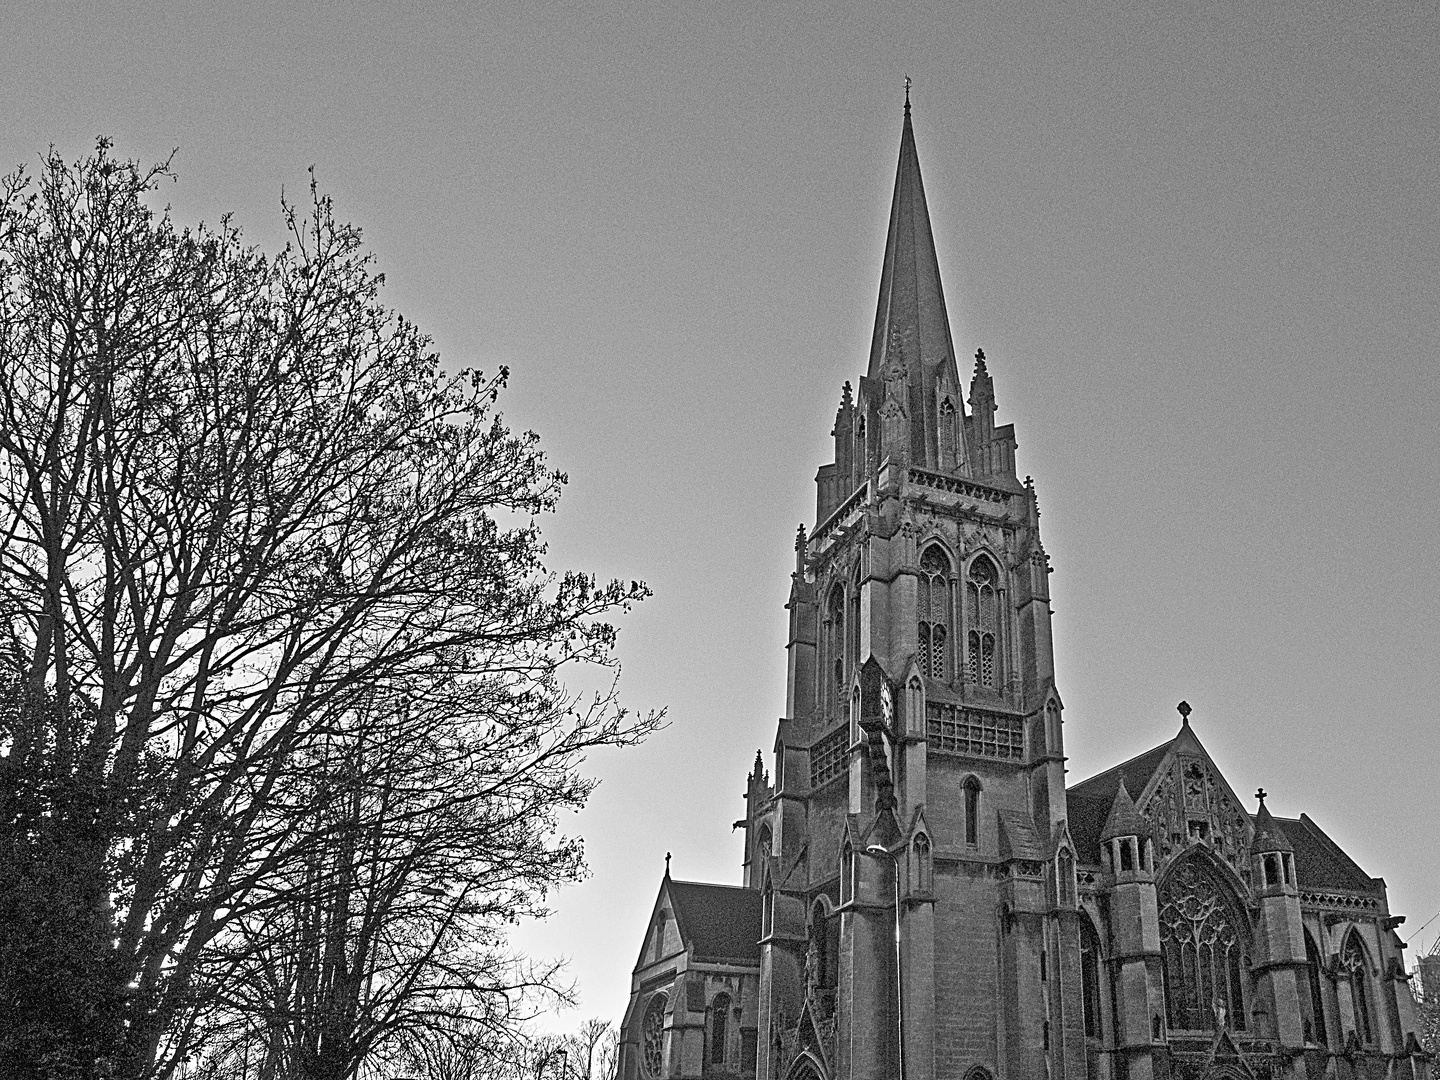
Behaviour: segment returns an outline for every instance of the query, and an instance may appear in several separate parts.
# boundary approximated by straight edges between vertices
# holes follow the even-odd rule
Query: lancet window
[[[1100,965],[1100,944],[1098,936],[1088,917],[1081,915],[1080,952],[1084,1024],[1086,1037],[1099,1039],[1101,1035],[1100,994],[1099,969]]]
[[[1211,868],[1198,857],[1180,861],[1165,878],[1157,893],[1168,1025],[1172,1028],[1186,1030],[1246,1029],[1241,960],[1247,938],[1242,914]]]
[[[965,817],[964,829],[965,843],[974,846],[978,841],[979,802],[981,789],[979,781],[972,775],[966,779],[963,785]]]
[[[919,643],[919,663],[923,672],[932,678],[943,681],[948,678],[948,662],[950,610],[949,561],[939,547],[932,545],[926,549],[921,558],[917,604]]]
[[[728,1021],[728,1015],[731,1005],[731,999],[727,994],[721,993],[714,998],[712,1004],[710,1043],[710,1063],[723,1065],[726,1060],[726,1048]]]
[[[1357,934],[1352,931],[1347,938],[1340,958],[1342,975],[1349,982],[1354,1028],[1357,1036],[1363,1044],[1370,1045],[1373,1041],[1370,1004],[1368,997],[1368,965],[1365,951]]]
[[[828,712],[833,712],[846,701],[845,684],[846,605],[843,586],[838,583],[830,590],[827,606],[825,628],[825,656],[822,666],[822,677],[827,680],[824,696]]]
[[[1310,1029],[1307,1033],[1307,1040],[1321,1046],[1328,1045],[1325,1011],[1320,978],[1322,968],[1319,951],[1307,930],[1305,936],[1309,991],[1311,1008]]]
[[[971,682],[986,688],[995,689],[999,683],[997,647],[1000,635],[999,619],[998,575],[991,560],[982,554],[971,563],[966,586],[969,629],[968,636],[968,675]]]

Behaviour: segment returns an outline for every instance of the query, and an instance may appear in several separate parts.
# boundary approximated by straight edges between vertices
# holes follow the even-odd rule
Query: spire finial
[[[665,877],[670,877],[670,871],[671,853],[667,851],[665,858]]]
[[[910,91],[912,83],[911,78],[907,75],[904,80],[905,96],[905,113],[907,117],[910,115],[911,108],[910,97]]]
[[[1267,796],[1267,792],[1262,788],[1257,789],[1256,795],[1257,799],[1262,807],[1264,806],[1264,801]]]
[[[1192,711],[1192,709],[1188,702],[1182,700],[1177,706],[1177,710],[1182,717],[1182,725],[1188,727],[1189,723],[1188,717]]]

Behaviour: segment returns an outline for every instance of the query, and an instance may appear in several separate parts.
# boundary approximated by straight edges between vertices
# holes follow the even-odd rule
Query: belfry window
[[[845,618],[846,610],[844,589],[838,582],[830,591],[826,617],[826,651],[825,664],[829,681],[825,695],[828,711],[835,711],[846,700],[845,687],[845,651],[846,635]]]
[[[1240,910],[1210,866],[1199,856],[1179,861],[1166,876],[1158,891],[1162,967],[1169,1028],[1186,1030],[1245,1029],[1245,1008],[1241,975],[1246,929]]]
[[[998,686],[997,657],[997,644],[999,637],[999,619],[998,576],[993,563],[986,556],[980,555],[971,564],[966,587],[968,601],[967,613],[969,624],[968,645],[969,681],[983,687],[993,689]]]
[[[950,599],[949,582],[950,562],[937,546],[933,545],[926,549],[921,558],[917,603],[919,647],[919,664],[924,674],[932,678],[943,681],[947,679]]]
[[[1357,934],[1353,930],[1348,937],[1341,955],[1341,970],[1350,987],[1354,1029],[1361,1042],[1366,1045],[1373,1044],[1370,1007],[1368,997],[1367,974],[1368,964],[1364,948]]]

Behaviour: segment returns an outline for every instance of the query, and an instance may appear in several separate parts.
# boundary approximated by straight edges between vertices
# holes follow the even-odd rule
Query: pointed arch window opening
[[[710,1040],[711,1041],[709,1059],[711,1064],[724,1065],[727,1055],[728,1014],[731,1006],[731,999],[726,993],[720,993],[713,999],[711,1008],[712,1012]]]
[[[1082,916],[1081,923],[1080,946],[1083,1016],[1086,1038],[1101,1039],[1100,990],[1099,972],[1100,966],[1100,945],[1098,936],[1088,917]]]
[[[986,555],[979,555],[972,561],[966,583],[968,634],[968,678],[971,683],[989,689],[996,689],[999,685],[997,645],[1000,631],[998,575],[992,562]]]
[[[1374,1040],[1368,991],[1368,961],[1366,953],[1357,933],[1353,929],[1346,939],[1340,960],[1341,971],[1350,988],[1352,1018],[1356,1035],[1364,1045],[1372,1045]]]
[[[847,699],[846,682],[845,647],[847,639],[845,590],[843,585],[837,582],[830,590],[826,607],[825,663],[823,669],[828,679],[824,699],[828,714],[833,714],[843,707]]]
[[[950,561],[937,545],[931,545],[922,553],[917,602],[918,626],[918,661],[922,672],[927,676],[941,682],[948,681],[950,667],[949,652],[951,599],[950,594]]]
[[[1311,1010],[1309,1041],[1321,1046],[1327,1046],[1328,1042],[1324,1003],[1320,978],[1321,966],[1319,951],[1307,929],[1305,935],[1308,982]]]
[[[965,817],[964,824],[964,831],[965,843],[970,846],[975,846],[978,842],[979,806],[981,787],[975,776],[968,777],[963,785]]]
[[[1247,938],[1243,916],[1224,886],[1200,859],[1190,858],[1174,866],[1158,890],[1161,954],[1168,1026],[1173,1029],[1211,1031],[1223,1028],[1243,1032],[1247,1026],[1241,967]]]

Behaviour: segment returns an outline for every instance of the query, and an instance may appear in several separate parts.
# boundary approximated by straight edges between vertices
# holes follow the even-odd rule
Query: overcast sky
[[[958,352],[987,351],[1003,423],[1016,423],[1020,475],[1034,474],[1052,563],[1057,659],[1072,782],[1172,737],[1184,697],[1197,733],[1246,804],[1262,784],[1277,815],[1309,814],[1371,874],[1385,877],[1405,937],[1440,909],[1440,669],[1436,630],[1440,473],[1440,9],[1433,3],[778,2],[640,3],[98,3],[11,2],[0,33],[0,165],[34,164],[52,142],[72,159],[107,133],[121,154],[153,161],[176,149],[181,182],[165,193],[185,223],[233,212],[251,240],[273,250],[281,240],[280,191],[302,192],[310,164],[388,274],[387,301],[429,330],[450,366],[512,366],[507,418],[538,433],[571,484],[547,530],[554,565],[647,581],[657,594],[623,624],[623,694],[635,709],[668,707],[672,726],[640,748],[591,758],[602,784],[586,812],[563,823],[585,837],[592,878],[554,897],[555,917],[518,934],[526,949],[570,956],[584,1015],[618,1019],[667,850],[679,878],[738,883],[744,776],[784,708],[784,610],[797,523],[814,523],[814,470],[828,459],[839,386],[865,369],[901,123],[902,77],[914,77],[915,129]],[[1429,949],[1440,919],[1410,944]]]

